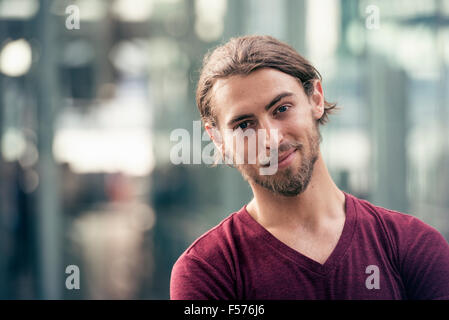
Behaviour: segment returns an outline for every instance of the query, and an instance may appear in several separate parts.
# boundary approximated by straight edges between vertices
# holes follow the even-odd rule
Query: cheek
[[[304,113],[290,118],[285,124],[285,128],[296,133],[297,134],[302,135],[306,135],[306,134],[315,130],[315,121],[313,117],[309,113],[308,115]]]

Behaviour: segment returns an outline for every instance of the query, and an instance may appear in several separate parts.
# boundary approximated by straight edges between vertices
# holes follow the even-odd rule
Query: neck
[[[311,179],[305,191],[298,195],[293,197],[288,197],[276,194],[254,183],[250,183],[253,191],[254,197],[247,206],[247,210],[253,218],[266,228],[283,228],[289,229],[299,227],[305,227],[312,231],[318,231],[331,220],[344,219],[345,215],[345,197],[342,191],[338,189],[331,177],[323,160],[320,152],[317,160],[315,164]]]

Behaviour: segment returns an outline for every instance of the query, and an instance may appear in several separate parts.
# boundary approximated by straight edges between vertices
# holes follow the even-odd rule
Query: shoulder
[[[382,207],[382,206],[372,204],[366,200],[355,198],[356,204],[362,220],[374,220],[381,224],[384,229],[392,236],[397,237],[405,236],[413,234],[413,237],[428,234],[440,235],[440,233],[433,227],[414,216],[410,214]]]
[[[232,298],[234,295],[233,289],[236,270],[235,269],[235,245],[234,234],[238,226],[238,220],[235,216],[239,213],[234,212],[224,219],[216,226],[206,232],[198,238],[182,253],[173,266],[171,274],[171,298],[174,299],[219,299]]]
[[[449,245],[447,241],[438,230],[412,215],[374,205],[365,200],[355,199],[355,206],[365,228],[370,228],[366,225],[375,225],[374,230],[378,232],[380,228],[390,246],[392,253],[394,257],[409,299],[449,299]]]
[[[374,229],[383,233],[396,256],[400,265],[415,263],[420,259],[424,262],[429,257],[439,255],[443,253],[449,257],[449,246],[447,241],[437,229],[412,215],[375,205],[365,200],[355,198],[357,210],[362,224],[368,225],[370,224],[375,225]]]
[[[236,255],[236,249],[238,246],[236,243],[240,237],[239,234],[241,234],[243,226],[238,216],[242,211],[241,209],[240,211],[231,213],[229,216],[222,220],[219,224],[207,231],[196,239],[180,256],[176,262],[175,267],[183,264],[190,263],[202,264],[223,269],[226,265],[231,269],[233,264],[233,260]],[[228,272],[232,272],[233,270],[227,270]]]
[[[238,212],[234,212],[230,214],[218,224],[201,235],[184,251],[181,257],[186,255],[199,257],[207,260],[215,258],[231,247],[235,241],[235,235],[241,227],[239,220],[237,217],[240,211]]]

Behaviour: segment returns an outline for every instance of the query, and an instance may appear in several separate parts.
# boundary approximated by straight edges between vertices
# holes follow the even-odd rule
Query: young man
[[[197,103],[207,131],[221,153],[235,160],[237,151],[232,146],[236,138],[235,132],[253,131],[258,140],[263,140],[265,150],[258,149],[256,154],[276,152],[266,161],[244,162],[235,165],[252,188],[254,198],[239,211],[232,214],[198,239],[182,254],[173,267],[171,278],[171,299],[449,299],[449,245],[440,233],[413,216],[379,207],[339,190],[329,174],[319,148],[321,138],[318,126],[326,122],[328,115],[336,106],[325,101],[318,71],[291,47],[269,36],[247,36],[232,39],[205,58],[197,90]],[[274,161],[278,168],[271,174],[261,174],[261,170]],[[245,156],[249,151],[249,133],[244,145]]]

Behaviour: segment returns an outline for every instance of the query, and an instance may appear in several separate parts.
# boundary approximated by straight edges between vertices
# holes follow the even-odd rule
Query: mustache
[[[265,167],[269,166],[272,161],[273,163],[273,159],[277,159],[279,155],[280,154],[289,150],[293,148],[296,149],[301,150],[299,149],[303,148],[303,144],[299,142],[295,141],[291,142],[285,142],[281,144],[276,148],[274,149],[270,149],[270,155],[268,161],[260,164]]]
[[[272,150],[269,151],[272,152],[277,150],[277,152],[278,154],[289,150],[292,148],[293,148],[297,149],[302,148],[303,144],[299,142],[285,142],[287,143],[283,143],[276,149]]]

